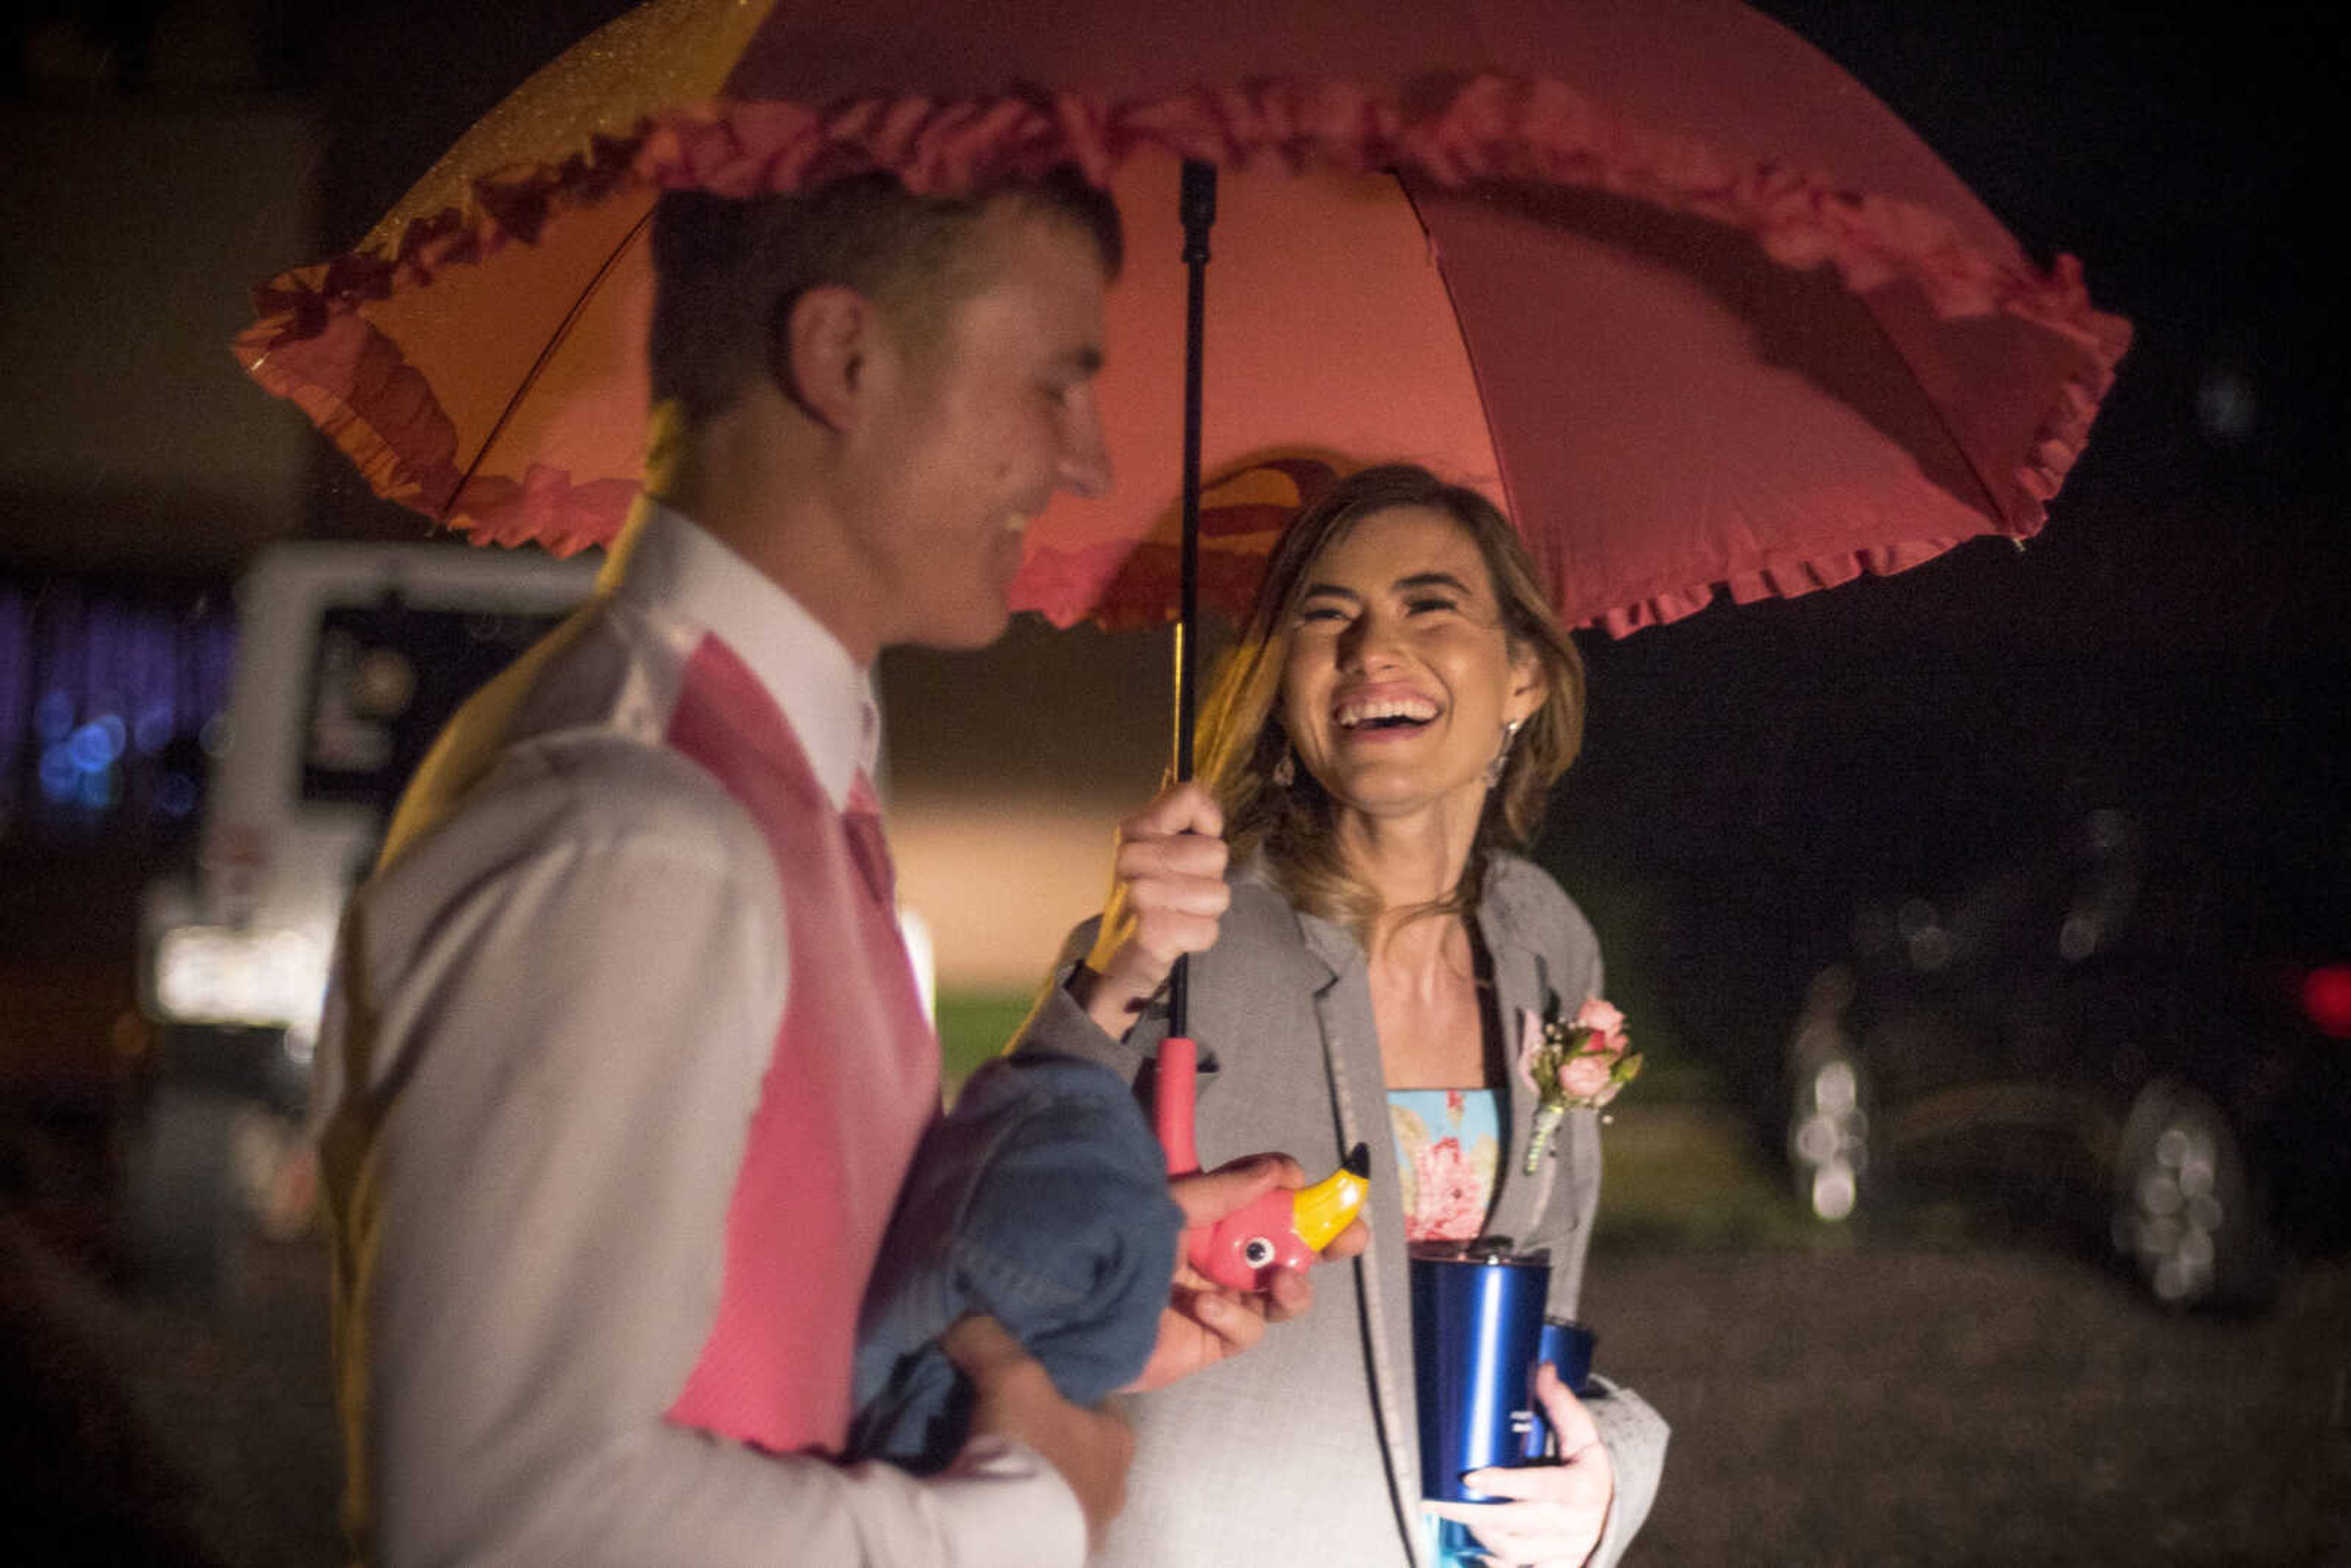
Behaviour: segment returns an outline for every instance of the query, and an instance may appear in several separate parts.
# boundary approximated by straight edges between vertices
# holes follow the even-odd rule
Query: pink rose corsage
[[[1531,1011],[1524,1015],[1518,1068],[1522,1079],[1538,1095],[1537,1113],[1523,1169],[1532,1175],[1561,1119],[1569,1109],[1604,1107],[1640,1071],[1642,1057],[1630,1051],[1621,1012],[1607,1001],[1588,995],[1572,1019],[1539,1019]]]

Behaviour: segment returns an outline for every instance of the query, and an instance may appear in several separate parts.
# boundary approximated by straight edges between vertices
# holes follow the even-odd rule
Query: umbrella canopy
[[[1061,621],[1157,619],[1173,611],[1168,543],[1178,476],[1183,290],[1176,193],[1183,158],[1221,168],[1207,320],[1207,467],[1259,467],[1209,502],[1204,585],[1210,603],[1246,597],[1254,559],[1317,468],[1404,457],[1494,491],[1536,547],[1565,620],[1624,632],[1695,611],[1721,588],[1744,600],[1902,569],[1980,533],[2029,537],[2083,443],[2129,329],[2091,306],[2071,259],[2041,268],[1899,120],[1832,63],[1777,25],[1726,0],[1427,0],[1409,6],[1111,0],[882,0],[854,7],[653,0],[549,65],[462,140],[353,253],[266,285],[238,353],[263,385],[300,403],[382,493],[480,538],[571,551],[611,536],[641,468],[651,282],[644,220],[664,185],[739,193],[799,189],[855,168],[889,167],[917,190],[951,190],[1071,161],[1114,192],[1129,228],[1129,268],[1113,295],[1102,402],[1118,489],[1110,503],[1060,500],[1034,526],[1014,601]]]

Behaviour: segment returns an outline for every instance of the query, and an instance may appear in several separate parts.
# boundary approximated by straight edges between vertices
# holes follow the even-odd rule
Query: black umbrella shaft
[[[1214,164],[1187,159],[1181,169],[1180,214],[1184,234],[1183,257],[1187,277],[1179,573],[1180,591],[1175,648],[1175,696],[1174,776],[1180,782],[1193,778],[1196,695],[1200,468],[1205,322],[1205,271],[1210,256],[1208,236],[1215,219],[1217,172]],[[1188,1036],[1188,966],[1179,956],[1169,979],[1171,1033]]]
[[[1193,777],[1196,694],[1199,508],[1205,320],[1205,271],[1210,256],[1208,236],[1215,216],[1217,172],[1214,164],[1188,160],[1182,166],[1181,212],[1187,282],[1183,435],[1179,610],[1176,644],[1176,730],[1174,739],[1175,774],[1179,782]]]

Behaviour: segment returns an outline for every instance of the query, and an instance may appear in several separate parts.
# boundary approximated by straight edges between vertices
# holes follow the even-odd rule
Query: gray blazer
[[[1192,962],[1189,1022],[1202,1051],[1196,1141],[1205,1166],[1260,1150],[1285,1150],[1319,1178],[1357,1141],[1372,1151],[1371,1246],[1358,1260],[1317,1271],[1315,1309],[1302,1321],[1277,1328],[1250,1354],[1132,1402],[1139,1446],[1126,1507],[1098,1561],[1111,1568],[1209,1568],[1305,1556],[1350,1568],[1425,1568],[1404,1214],[1364,954],[1349,930],[1295,909],[1259,872],[1238,873],[1217,946]],[[1574,1317],[1601,1176],[1596,1113],[1571,1112],[1534,1176],[1522,1171],[1533,1112],[1531,1094],[1509,1074],[1499,1089],[1504,1141],[1489,1229],[1551,1252],[1551,1315]],[[1552,1006],[1567,1012],[1601,987],[1598,946],[1587,922],[1549,876],[1518,857],[1497,857],[1478,917],[1492,964],[1504,1039],[1515,1049],[1523,1013]],[[1637,1395],[1595,1377],[1589,1404],[1615,1467],[1617,1497],[1594,1564],[1614,1565],[1651,1508],[1662,1467],[1667,1426]],[[1054,977],[1015,1046],[1085,1055],[1140,1079],[1167,1028],[1155,1009],[1122,1040],[1101,1031],[1061,985],[1094,940],[1092,921],[1072,933]]]

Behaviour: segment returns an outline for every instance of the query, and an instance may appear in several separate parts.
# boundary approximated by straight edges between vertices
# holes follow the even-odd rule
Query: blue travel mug
[[[1423,1495],[1432,1499],[1474,1502],[1499,1500],[1463,1486],[1462,1474],[1485,1466],[1522,1464],[1532,1420],[1531,1374],[1541,1343],[1550,1269],[1546,1254],[1515,1255],[1509,1238],[1489,1237],[1468,1242],[1416,1243],[1410,1248],[1410,1277]],[[1447,1563],[1476,1561],[1479,1551],[1467,1528],[1444,1521],[1437,1537],[1439,1559]]]

